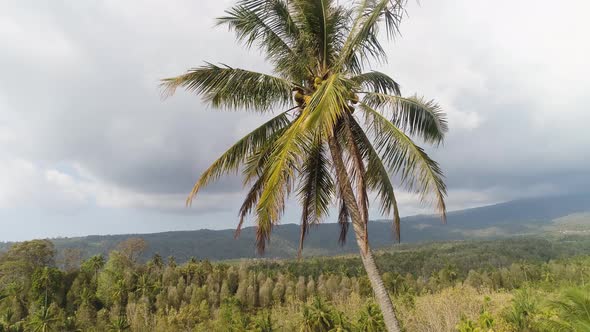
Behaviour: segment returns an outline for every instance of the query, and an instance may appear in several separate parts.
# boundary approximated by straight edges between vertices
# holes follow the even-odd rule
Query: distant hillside
[[[590,212],[590,199],[590,195],[579,195],[575,196],[550,197],[513,201],[500,204],[452,212],[448,213],[448,224],[442,225],[438,216],[422,215],[403,218],[401,236],[403,243],[431,241],[474,239],[483,239],[546,232],[587,232],[590,228]],[[80,248],[85,257],[99,253],[106,254],[120,242],[131,237],[140,237],[146,240],[149,246],[143,258],[151,257],[156,252],[165,257],[174,256],[180,263],[191,257],[215,260],[257,257],[254,246],[254,227],[244,228],[239,239],[234,239],[232,230],[208,230],[182,231],[136,235],[131,234],[57,239],[53,240],[59,251],[68,248]],[[305,244],[304,254],[308,256],[343,254],[357,251],[352,232],[349,233],[347,244],[341,248],[337,242],[339,230],[337,224],[323,224],[313,228]],[[299,233],[299,226],[294,224],[284,224],[274,228],[271,245],[265,257],[274,258],[291,258],[296,255]],[[370,222],[369,233],[371,243],[374,248],[394,245],[391,223],[382,220]],[[0,249],[8,245],[0,243]]]

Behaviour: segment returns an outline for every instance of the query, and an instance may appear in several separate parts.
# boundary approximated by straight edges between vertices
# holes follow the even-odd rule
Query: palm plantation
[[[414,141],[437,145],[442,142],[447,129],[445,116],[437,104],[419,97],[402,97],[398,83],[387,75],[370,69],[371,62],[382,63],[386,61],[386,53],[379,36],[381,30],[390,38],[397,36],[404,11],[405,0],[355,1],[352,6],[343,6],[332,0],[241,0],[218,20],[218,24],[227,26],[246,47],[256,47],[262,50],[274,70],[271,74],[207,63],[182,75],[163,80],[164,93],[171,94],[180,87],[199,95],[213,107],[276,114],[268,121],[238,141],[208,168],[199,178],[187,200],[188,205],[204,187],[224,174],[240,171],[249,190],[239,212],[238,235],[246,217],[252,214],[256,227],[256,245],[261,254],[269,243],[272,228],[279,223],[287,200],[294,193],[302,206],[300,253],[310,226],[325,220],[333,204],[338,206],[339,238],[343,242],[351,223],[363,263],[389,331],[400,331],[391,301],[375,264],[368,240],[369,195],[375,195],[382,214],[391,216],[398,241],[400,221],[394,185],[419,194],[421,201],[433,203],[444,220],[446,190],[441,169]]]

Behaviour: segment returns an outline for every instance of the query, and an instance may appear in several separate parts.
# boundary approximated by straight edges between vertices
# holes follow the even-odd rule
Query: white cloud
[[[41,66],[48,62],[59,63],[71,62],[78,56],[77,51],[63,32],[57,29],[47,17],[41,13],[36,13],[17,11],[18,15],[13,16],[9,15],[10,11],[5,10],[4,14],[0,14],[0,42],[3,46],[3,54],[19,57],[26,57],[32,64],[36,61],[41,61]]]
[[[44,169],[30,161],[19,159],[0,159],[0,192],[0,208],[11,208],[15,207],[26,208],[32,206],[40,206],[51,209],[66,209],[75,208],[87,200],[87,195],[83,190],[82,191],[71,177],[54,169]]]
[[[0,159],[0,208],[24,208],[41,207],[53,210],[62,210],[84,208],[95,206],[102,208],[139,208],[180,212],[185,209],[186,194],[159,194],[136,191],[107,182],[92,175],[86,170],[77,165],[67,173],[53,168],[45,168],[30,161],[18,159]],[[242,193],[202,193],[192,205],[189,211],[193,213],[198,213],[222,210],[223,205],[230,201],[238,199]]]

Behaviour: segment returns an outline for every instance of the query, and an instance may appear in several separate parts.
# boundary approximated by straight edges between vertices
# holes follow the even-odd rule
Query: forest
[[[358,331],[382,331],[384,327],[380,311],[373,301],[371,288],[359,258],[354,256],[318,257],[300,260],[267,260],[261,259],[212,262],[194,259],[179,265],[173,257],[164,258],[157,254],[147,261],[138,259],[147,246],[142,238],[131,238],[120,243],[107,257],[99,255],[82,260],[79,251],[71,249],[58,254],[50,240],[36,240],[14,244],[0,256],[0,331]],[[405,331],[588,331],[590,326],[588,311],[590,300],[590,256],[583,256],[590,246],[590,236],[564,236],[560,238],[546,239],[525,237],[483,242],[454,242],[418,245],[396,250],[387,249],[377,252],[377,262]]]

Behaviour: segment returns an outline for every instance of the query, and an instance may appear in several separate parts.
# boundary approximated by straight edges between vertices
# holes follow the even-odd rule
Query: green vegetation
[[[42,240],[19,243],[0,256],[0,331],[384,331],[384,323],[359,257],[312,258],[300,261],[286,260],[248,260],[214,263],[194,259],[179,265],[172,259],[155,255],[145,264],[135,260],[145,247],[140,239],[122,242],[108,257],[95,256],[80,262],[78,255],[69,255],[69,261],[56,262],[56,253],[50,241]],[[389,250],[378,252],[376,258],[387,290],[396,306],[396,312],[404,331],[587,331],[590,323],[588,312],[590,300],[590,236],[566,236],[547,239],[526,237],[484,242],[457,242],[404,246],[393,253]]]

